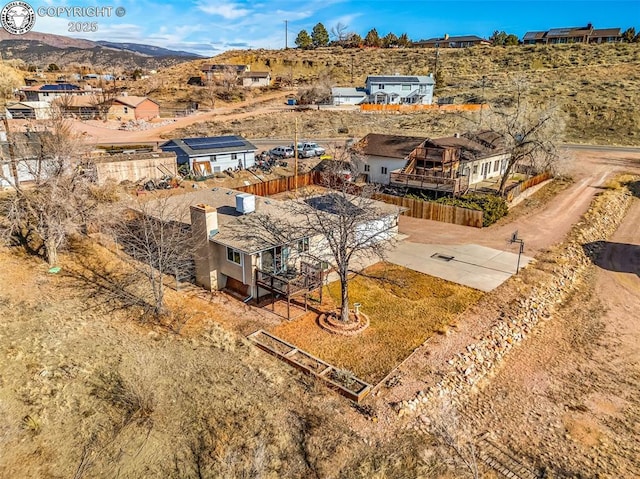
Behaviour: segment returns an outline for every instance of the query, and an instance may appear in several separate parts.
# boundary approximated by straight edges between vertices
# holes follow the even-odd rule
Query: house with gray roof
[[[613,28],[597,29],[590,23],[585,26],[554,28],[547,31],[535,31],[527,32],[523,38],[523,44],[527,45],[536,44],[557,44],[580,43],[616,43],[622,41],[622,34],[620,28]]]
[[[323,235],[309,236],[308,224],[309,218],[303,208],[318,210],[328,215],[336,214],[332,208],[342,208],[346,205],[358,208],[363,205],[353,197],[339,193],[325,192],[312,198],[281,200],[257,196],[221,187],[192,192],[167,198],[171,217],[165,219],[185,224],[190,224],[195,267],[196,283],[208,290],[230,290],[241,295],[245,301],[271,294],[289,299],[296,294],[302,294],[320,286],[329,266],[323,263],[331,260],[331,252]],[[366,204],[371,210],[367,220],[355,225],[355,233],[365,241],[377,242],[389,239],[397,234],[400,210],[397,206],[370,199]],[[262,223],[261,218],[282,226],[283,234],[262,233],[257,225]]]
[[[368,94],[369,103],[380,104],[432,104],[435,81],[432,75],[425,76],[405,75],[399,75],[394,75],[368,76],[366,80],[366,90]]]
[[[178,166],[187,165],[189,169],[195,176],[210,176],[228,169],[246,169],[254,166],[256,146],[240,136],[230,135],[226,136],[195,138],[173,139],[160,145],[160,149],[165,152],[174,152],[177,157]]]
[[[485,39],[475,35],[453,36],[446,35],[443,37],[439,37],[413,42],[413,46],[417,47],[438,48],[466,48],[481,45],[491,45],[491,42]]]
[[[364,103],[391,105],[429,105],[433,103],[433,93],[435,85],[435,81],[432,75],[424,76],[394,74],[396,75],[375,75],[366,77],[365,88],[350,88],[344,87],[332,88],[332,104],[337,105],[356,105]]]

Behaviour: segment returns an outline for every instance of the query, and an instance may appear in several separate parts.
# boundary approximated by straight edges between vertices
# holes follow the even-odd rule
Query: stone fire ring
[[[318,319],[318,323],[321,328],[331,333],[346,336],[355,336],[359,334],[369,327],[370,323],[369,317],[361,312],[357,314],[350,312],[349,322],[345,323],[341,322],[334,313],[322,313]]]

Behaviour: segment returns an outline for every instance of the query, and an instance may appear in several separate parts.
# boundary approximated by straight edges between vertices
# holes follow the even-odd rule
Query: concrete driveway
[[[493,290],[514,274],[517,266],[518,254],[473,244],[457,245],[425,244],[414,243],[406,241],[400,241],[392,251],[388,253],[387,261],[410,269],[486,292]],[[520,262],[521,269],[533,259],[522,254]]]

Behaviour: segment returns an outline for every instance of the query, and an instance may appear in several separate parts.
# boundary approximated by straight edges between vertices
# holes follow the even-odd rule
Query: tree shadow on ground
[[[638,181],[634,181],[627,184],[627,186],[634,196],[640,198],[640,180]]]
[[[584,251],[594,264],[604,269],[615,272],[630,273],[635,274],[640,278],[640,245],[602,241],[596,241],[582,245]]]
[[[97,255],[93,249],[80,242],[73,242],[70,249],[74,253],[79,254],[82,260],[74,262],[71,266],[63,269],[62,275],[70,280],[69,287],[75,295],[80,295],[86,302],[87,308],[101,309],[110,312],[122,310],[139,311],[141,320],[153,310],[153,304],[143,287],[144,281],[136,271],[128,269],[122,262],[115,259],[111,260]]]

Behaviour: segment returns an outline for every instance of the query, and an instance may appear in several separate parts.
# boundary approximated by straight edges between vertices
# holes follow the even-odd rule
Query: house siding
[[[189,164],[189,168],[193,171],[197,173],[194,167],[194,163],[208,162],[211,174],[229,169],[237,169],[241,161],[244,169],[254,166],[255,162],[255,155],[253,151],[245,151],[234,153],[212,154],[200,156],[189,157],[181,154],[182,158],[186,157]],[[180,165],[181,159],[179,155],[178,162]],[[234,160],[233,155],[237,155]]]
[[[366,89],[369,95],[369,103],[380,103],[375,97],[378,92],[387,95],[387,99],[382,101],[388,104],[402,104],[411,103],[410,95],[418,90],[424,96],[420,101],[412,104],[432,104],[433,100],[433,93],[434,85],[425,83],[405,82],[396,81],[390,82],[383,82],[372,80],[367,77],[366,85]],[[389,95],[397,95],[390,98]]]
[[[145,99],[143,102],[136,106],[134,110],[135,118],[138,119],[144,119],[146,120],[159,117],[160,114],[159,109],[159,105],[149,99]]]
[[[358,171],[361,175],[362,173],[367,174],[368,182],[382,184],[386,185],[390,183],[390,173],[394,170],[400,169],[404,167],[407,161],[406,159],[394,158],[369,155],[366,155],[362,162],[358,166]],[[364,165],[369,165],[369,172],[365,171]],[[382,168],[386,168],[386,173],[382,173]]]

